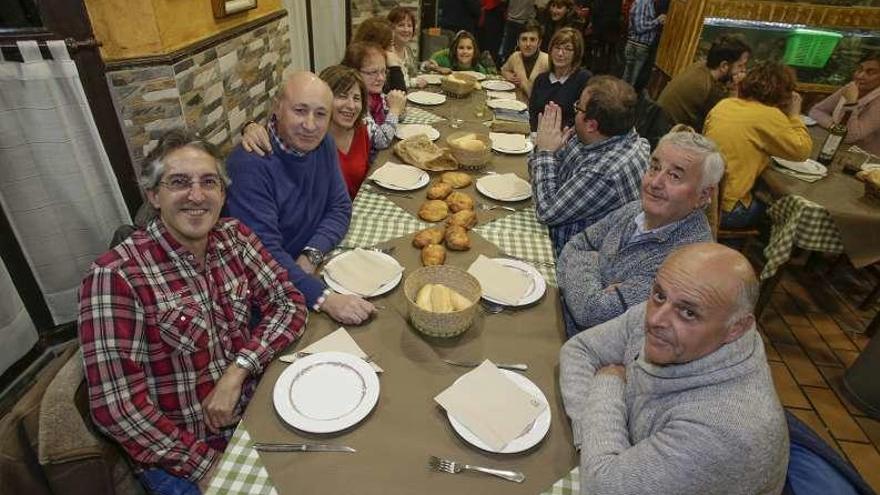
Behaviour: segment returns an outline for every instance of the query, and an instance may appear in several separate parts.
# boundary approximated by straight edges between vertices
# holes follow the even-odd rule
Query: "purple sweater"
[[[342,176],[339,170],[337,149],[329,134],[316,149],[302,156],[283,151],[273,142],[273,154],[263,157],[244,151],[239,145],[227,159],[228,170],[232,183],[228,191],[226,207],[230,216],[238,218],[255,232],[272,255],[286,268],[293,283],[304,295],[309,306],[313,305],[323,292],[325,284],[315,276],[306,273],[294,262],[305,247],[310,246],[326,253],[335,247],[347,233],[351,215],[351,202]]]

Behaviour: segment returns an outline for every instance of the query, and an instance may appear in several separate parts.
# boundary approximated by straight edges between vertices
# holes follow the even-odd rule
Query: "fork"
[[[460,463],[447,459],[440,458],[435,456],[430,456],[428,466],[435,471],[444,472],[455,474],[459,473],[463,470],[475,471],[499,477],[514,482],[521,483],[525,480],[525,476],[522,472],[496,469]]]
[[[556,266],[555,262],[551,262],[540,260],[525,258],[509,254],[502,251],[498,251],[498,256],[505,258],[517,260],[522,261],[527,263],[538,264],[546,266],[554,267]]]
[[[301,358],[309,356],[313,354],[312,352],[298,351],[293,354],[297,358]],[[375,356],[371,353],[370,353],[360,359],[368,363],[373,362]]]
[[[484,203],[479,203],[479,208],[484,211],[489,211],[500,208],[512,212],[517,212],[518,210],[514,208],[509,206],[499,205],[495,205]]]

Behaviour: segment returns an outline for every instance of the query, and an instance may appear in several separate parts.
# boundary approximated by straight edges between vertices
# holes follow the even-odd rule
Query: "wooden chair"
[[[744,241],[740,247],[740,251],[745,253],[747,247],[749,243],[760,235],[759,230],[755,228],[737,229],[729,229],[721,228],[720,223],[722,214],[721,203],[721,198],[723,198],[724,185],[728,174],[725,173],[718,185],[717,189],[717,195],[714,201],[717,226],[716,224],[717,234],[716,239],[720,242],[723,240],[740,240]]]

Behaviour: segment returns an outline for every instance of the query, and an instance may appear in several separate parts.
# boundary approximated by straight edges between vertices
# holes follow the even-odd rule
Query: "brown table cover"
[[[558,355],[564,336],[557,290],[549,285],[546,295],[532,307],[493,315],[480,312],[470,330],[452,340],[426,337],[410,327],[403,315],[407,310],[402,281],[392,292],[373,300],[384,309],[364,326],[346,327],[356,342],[386,370],[380,377],[381,390],[377,406],[362,422],[346,431],[327,435],[306,434],[290,428],[277,416],[272,403],[273,386],[286,364],[275,361],[266,372],[244,417],[245,426],[255,442],[329,442],[348,445],[357,449],[357,453],[259,453],[278,493],[439,494],[461,493],[500,494],[539,494],[577,465],[577,455],[572,446],[570,426],[564,412],[558,384]],[[476,362],[486,357],[497,362],[524,362],[530,366],[526,376],[540,387],[550,403],[552,424],[543,442],[521,454],[492,454],[479,450],[458,437],[433,397],[469,369],[444,364],[442,358]],[[430,471],[426,465],[430,454],[468,463],[522,471],[527,477],[520,485],[478,473],[447,474]],[[450,252],[446,263],[466,269],[480,253],[490,256],[497,254],[497,247],[471,231],[472,248],[465,252]],[[288,351],[307,346],[335,330],[340,325],[321,314],[311,314],[304,337]],[[396,247],[394,256],[405,268],[404,277],[420,266],[419,251],[411,246],[411,234],[388,242]]]
[[[818,204],[825,208],[838,228],[843,246],[847,255],[856,267],[862,267],[880,261],[880,203],[864,196],[864,183],[838,169],[830,169],[828,176],[812,183],[807,183],[769,168],[760,177],[773,196],[798,195]],[[813,157],[817,156],[821,145],[827,132],[816,125],[809,130],[814,142]]]

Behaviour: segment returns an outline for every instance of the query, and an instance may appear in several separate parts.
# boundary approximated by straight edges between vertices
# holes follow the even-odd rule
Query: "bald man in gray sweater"
[[[580,476],[582,494],[779,494],[784,487],[789,449],[784,413],[774,389],[761,338],[756,331],[753,309],[759,287],[748,261],[737,252],[719,244],[701,243],[675,250],[660,267],[647,302],[631,308],[621,316],[579,334],[566,343],[561,352],[561,384],[566,411],[571,419],[574,444],[581,451]]]

